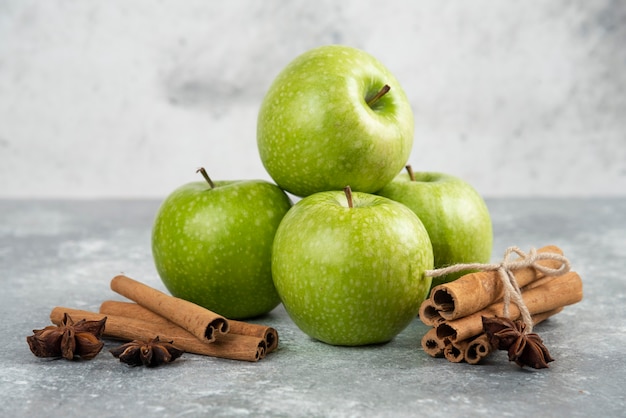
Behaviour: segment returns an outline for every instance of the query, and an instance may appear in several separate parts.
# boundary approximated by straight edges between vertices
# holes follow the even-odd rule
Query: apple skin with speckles
[[[406,95],[398,81],[382,63],[368,53],[348,46],[326,45],[308,51],[297,57],[278,74],[262,101],[257,120],[257,144],[262,163],[274,181],[282,188],[295,195],[303,197],[319,191],[342,190],[347,184],[355,191],[373,193],[392,180],[407,162],[413,145],[414,125],[413,113]],[[370,106],[367,102],[386,85],[391,89]]]
[[[378,192],[378,194],[404,204],[416,213],[428,231],[433,247],[435,268],[464,263],[489,263],[492,254],[493,236],[491,217],[487,205],[479,193],[467,182],[450,174],[433,172],[415,172],[413,181],[408,171],[397,175],[395,179]],[[461,272],[433,278],[432,286],[452,281],[468,272]]]
[[[230,319],[241,319],[255,317],[269,312],[281,302],[274,287],[271,274],[271,250],[275,233],[282,218],[292,205],[290,198],[278,186],[262,180],[243,180],[239,181],[214,181],[214,189],[206,182],[193,182],[182,186],[171,193],[160,206],[153,225],[152,234],[152,252],[157,270],[163,282],[172,295],[193,302]]]
[[[311,337],[332,345],[355,346],[388,342],[404,329],[415,317],[430,288],[431,278],[424,276],[424,271],[433,267],[432,247],[427,232],[418,217],[404,205],[373,194],[352,192],[353,207],[349,207],[346,196],[341,190],[313,194],[297,202],[282,220],[275,237],[272,258],[272,264],[274,283],[289,316],[300,329]]]

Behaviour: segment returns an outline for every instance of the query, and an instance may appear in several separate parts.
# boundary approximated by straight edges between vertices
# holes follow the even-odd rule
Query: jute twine
[[[533,327],[533,323],[531,315],[523,300],[521,290],[515,278],[514,271],[523,268],[531,267],[547,276],[559,276],[567,273],[570,269],[570,264],[568,259],[564,256],[557,253],[545,252],[538,253],[535,248],[531,248],[528,254],[524,253],[518,247],[512,246],[505,251],[503,259],[500,263],[489,264],[475,263],[459,264],[437,269],[424,271],[426,276],[437,277],[452,273],[468,270],[489,271],[497,271],[504,287],[503,306],[503,316],[510,319],[509,308],[511,302],[515,303],[520,311],[521,317],[526,326],[525,332],[530,333]],[[559,268],[550,268],[537,263],[542,260],[556,260],[560,262]],[[510,259],[515,253],[520,257],[514,260]]]

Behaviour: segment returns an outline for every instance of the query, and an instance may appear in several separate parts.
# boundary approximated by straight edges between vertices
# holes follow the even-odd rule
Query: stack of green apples
[[[181,186],[166,199],[157,213],[152,236],[153,257],[163,282],[174,295],[199,304],[230,318],[248,318],[269,312],[281,302],[291,318],[307,335],[329,344],[350,346],[389,342],[415,318],[433,283],[424,270],[459,263],[490,261],[492,246],[492,225],[484,199],[468,183],[447,173],[413,172],[407,164],[413,147],[414,119],[409,101],[399,82],[384,65],[368,53],[352,47],[331,45],[315,48],[295,58],[274,80],[261,104],[257,122],[257,143],[262,163],[275,183],[259,181],[212,182],[207,176],[205,181]],[[294,205],[286,192],[299,198]],[[457,276],[448,276],[437,280],[452,281]]]

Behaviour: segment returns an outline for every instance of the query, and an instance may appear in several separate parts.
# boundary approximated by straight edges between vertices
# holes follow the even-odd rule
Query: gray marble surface
[[[495,353],[484,365],[455,364],[426,356],[418,341],[427,328],[417,319],[393,341],[385,345],[355,348],[334,347],[311,340],[298,330],[281,307],[255,321],[276,327],[282,339],[278,350],[256,364],[186,354],[170,366],[152,369],[126,367],[105,351],[117,344],[109,341],[101,354],[91,361],[42,360],[31,355],[25,340],[32,330],[49,324],[48,313],[56,305],[95,310],[104,299],[120,298],[109,289],[110,278],[121,272],[164,290],[152,263],[149,241],[151,223],[159,201],[22,201],[0,200],[0,315],[0,331],[4,338],[0,358],[0,416],[96,417],[144,416],[188,417],[197,416],[432,416],[624,416],[626,379],[625,351],[626,337],[626,200],[532,199],[488,200],[495,228],[494,261],[511,244],[526,249],[547,244],[559,244],[583,279],[585,296],[581,303],[566,308],[562,313],[536,328],[556,360],[545,370],[520,369],[508,361],[504,352]]]

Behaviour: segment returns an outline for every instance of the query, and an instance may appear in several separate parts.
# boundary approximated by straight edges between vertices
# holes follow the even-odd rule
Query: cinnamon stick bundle
[[[124,340],[151,340],[158,336],[162,340],[173,341],[173,345],[186,352],[222,358],[255,362],[266,356],[267,346],[263,338],[237,334],[228,334],[222,335],[212,343],[208,343],[205,339],[201,340],[186,330],[174,324],[160,323],[153,323],[140,318],[133,318],[87,311],[63,307],[55,307],[50,314],[51,321],[56,324],[60,324],[65,313],[78,320],[82,319],[91,320],[100,320],[105,316],[107,319],[103,336]]]
[[[101,314],[114,315],[129,318],[134,318],[157,324],[176,325],[166,318],[151,311],[136,303],[110,300],[102,302],[99,311]],[[268,326],[233,320],[228,320],[229,326],[229,334],[245,335],[262,338],[266,344],[266,352],[269,353],[278,347],[278,332],[273,328]],[[223,339],[220,335],[219,340]]]
[[[215,331],[225,334],[229,331],[229,323],[224,317],[191,302],[168,295],[144,284],[122,275],[118,275],[112,279],[110,286],[112,290],[130,299],[149,310],[162,316],[191,333],[199,339],[214,342],[216,338]]]
[[[522,298],[530,313],[535,314],[548,311],[579,302],[582,298],[582,280],[576,272],[569,272],[564,275],[547,279],[544,284],[522,291]],[[436,333],[439,338],[453,341],[461,341],[479,334],[483,331],[482,316],[491,317],[501,315],[504,306],[504,302],[497,302],[483,309],[458,319],[439,323],[436,327]],[[520,311],[513,303],[510,307],[510,318],[514,320],[520,318]]]
[[[459,362],[464,361],[470,364],[477,364],[492,353],[491,352],[496,348],[492,347],[488,337],[484,331],[479,334],[459,342],[451,342],[445,339],[441,341],[444,346],[443,354],[450,362]],[[534,326],[554,315],[560,312],[564,308],[560,307],[549,311],[540,313],[532,316]]]
[[[434,311],[446,320],[452,320],[469,315],[485,308],[504,296],[504,286],[497,271],[482,271],[467,274],[452,282],[439,285],[432,289],[430,298],[432,310],[425,312],[427,319],[432,317]],[[530,266],[514,270],[515,277],[517,284],[521,288],[538,279],[544,277],[544,273]],[[536,262],[541,266],[552,269],[558,269],[563,262],[555,259],[546,259]],[[555,246],[546,246],[537,250],[537,254],[563,254],[562,250]],[[429,309],[428,304],[424,309]],[[470,293],[472,297],[467,297]]]
[[[570,269],[570,263],[563,255],[561,249],[555,246],[547,246],[536,251],[532,249],[527,255],[516,247],[508,248],[501,263],[489,264],[461,264],[434,270],[428,275],[435,276],[465,269],[478,269],[482,272],[466,274],[455,281],[434,287],[429,297],[421,305],[419,315],[423,323],[432,327],[421,339],[422,350],[434,357],[444,357],[453,362],[478,363],[496,349],[509,349],[500,339],[497,347],[490,346],[494,340],[487,337],[487,331],[492,332],[501,324],[487,320],[496,317],[503,317],[502,326],[511,328],[510,335],[521,339],[510,344],[522,344],[519,348],[520,352],[509,353],[509,359],[521,366],[527,365],[537,368],[544,368],[551,359],[547,350],[538,336],[530,332],[533,326],[558,313],[566,306],[582,301],[582,281],[579,275]],[[486,330],[483,318],[488,322],[490,329]],[[516,254],[520,256],[517,260],[509,259]]]

